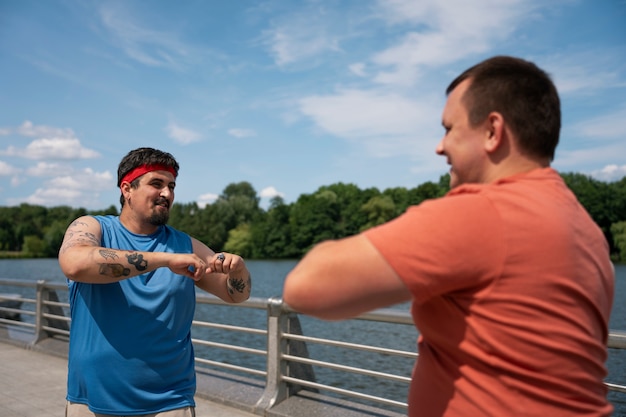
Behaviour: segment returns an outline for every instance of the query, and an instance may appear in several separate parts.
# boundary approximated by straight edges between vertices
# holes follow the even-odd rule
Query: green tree
[[[23,252],[27,255],[33,257],[41,257],[46,255],[47,249],[45,243],[42,239],[37,236],[30,235],[24,237]]]
[[[43,240],[45,247],[44,256],[49,257],[55,257],[57,256],[62,243],[67,225],[66,221],[55,220],[50,226],[45,228]]]
[[[252,257],[258,259],[271,259],[292,258],[297,257],[300,252],[293,247],[289,224],[290,206],[285,204],[283,199],[278,196],[272,199],[267,213],[260,216],[257,219],[251,226],[251,233]]]
[[[611,231],[613,239],[613,244],[617,251],[616,255],[617,261],[622,262],[626,262],[626,221],[623,221],[615,223],[611,226]]]
[[[234,229],[230,230],[228,239],[224,246],[225,251],[237,254],[245,258],[248,258],[252,256],[252,246],[250,226],[248,223],[239,225]]]
[[[587,175],[576,173],[563,173],[561,175],[565,182],[596,223],[602,230],[607,240],[611,246],[611,252],[614,253],[613,241],[611,234],[611,225],[617,221],[624,220],[612,209],[615,205],[614,198],[615,196],[609,184],[594,179]]]
[[[393,200],[389,195],[380,195],[373,197],[366,203],[362,206],[362,210],[366,213],[368,220],[366,224],[361,227],[361,231],[365,230],[384,223],[392,219],[397,216],[396,209],[396,205]]]
[[[315,244],[321,241],[342,236],[337,234],[335,227],[338,221],[340,213],[336,194],[329,190],[323,190],[311,195],[301,195],[296,202],[291,208],[289,219],[293,247],[293,251],[297,252],[297,256],[301,256]]]

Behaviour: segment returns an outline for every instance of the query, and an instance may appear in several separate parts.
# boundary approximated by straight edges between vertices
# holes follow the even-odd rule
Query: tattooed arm
[[[250,297],[251,287],[251,276],[244,261],[240,256],[234,254],[223,252],[224,259],[220,260],[217,254],[205,245],[196,239],[192,238],[193,251],[201,258],[207,260],[208,270],[209,273],[201,279],[196,281],[196,285],[200,288],[216,296],[229,303],[239,303],[245,301]]]
[[[207,272],[207,262],[194,254],[180,254],[160,252],[144,252],[123,250],[101,247],[101,240],[102,232],[99,222],[91,216],[83,216],[74,221],[67,229],[59,254],[59,263],[62,270],[67,277],[73,281],[93,283],[109,283],[118,281],[154,270],[160,267],[168,267],[175,273],[187,276],[195,280],[201,279]]]

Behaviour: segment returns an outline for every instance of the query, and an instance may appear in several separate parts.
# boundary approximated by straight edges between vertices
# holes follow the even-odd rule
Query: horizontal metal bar
[[[69,303],[54,301],[44,300],[42,303],[45,305],[55,306],[69,309]]]
[[[411,382],[411,378],[407,377],[375,371],[363,368],[359,368],[328,362],[311,359],[293,355],[283,354],[281,358],[289,361],[307,364],[350,373],[381,378],[398,382],[407,383],[407,384]]]
[[[56,315],[47,313],[43,313],[42,316],[43,317],[48,319],[52,319],[60,321],[71,322],[71,318],[64,316]]]
[[[266,330],[244,327],[214,323],[193,320],[192,324],[198,326],[198,327],[219,329],[222,330],[235,331],[252,334],[263,335],[268,335]]]
[[[626,393],[626,386],[609,383],[605,382],[605,384],[610,390],[619,392]]]
[[[331,346],[347,348],[348,349],[366,351],[404,357],[414,359],[418,357],[417,353],[373,346],[345,342],[329,339],[318,338],[307,336],[288,333],[284,333],[283,337],[288,339],[314,343]]]
[[[267,372],[260,370],[229,364],[224,363],[196,357],[195,360],[196,363],[200,363],[217,367],[237,371],[247,373],[264,377],[266,377]]]
[[[192,342],[198,345],[223,349],[252,354],[259,355],[267,355],[267,350],[261,350],[250,348],[234,345],[226,344],[215,342],[201,340],[192,338]]]
[[[408,409],[408,404],[384,398],[335,387],[287,376],[283,376],[281,380],[294,384],[308,387],[344,395],[350,397],[363,399],[387,405],[399,407],[405,410]]]
[[[59,329],[55,327],[45,326],[41,326],[42,329],[52,333],[55,333],[67,336],[71,335],[70,334],[70,332],[66,330]]]

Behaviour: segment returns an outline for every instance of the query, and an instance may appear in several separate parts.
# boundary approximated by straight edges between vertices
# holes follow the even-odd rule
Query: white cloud
[[[9,176],[17,174],[17,173],[21,171],[17,168],[1,160],[0,161],[0,176]]]
[[[595,171],[591,172],[591,176],[599,180],[606,181],[614,181],[619,180],[626,177],[626,165],[620,165],[622,166],[614,165],[608,165],[600,170]]]
[[[42,125],[35,125],[30,121],[26,120],[19,127],[14,130],[21,136],[42,138],[47,137],[70,138],[75,138],[75,135],[72,129],[68,128],[59,128],[50,126]]]
[[[301,112],[312,119],[323,130],[335,136],[364,144],[373,156],[383,157],[423,151],[416,144],[422,138],[430,136],[424,134],[424,126],[439,126],[440,108],[432,104],[440,102],[422,97],[423,102],[408,99],[398,94],[372,91],[346,90],[330,96],[312,96],[301,99],[299,104]]]
[[[421,26],[420,31],[409,32],[396,44],[374,55],[371,61],[383,68],[375,77],[375,81],[383,84],[410,85],[415,83],[423,67],[436,67],[455,62],[466,57],[487,51],[490,47],[510,34],[528,14],[531,6],[519,0],[498,1],[492,0],[479,0],[468,2],[462,0],[441,2],[437,0],[422,1],[418,2],[407,0],[381,1],[379,6],[388,14],[381,16],[392,23],[408,22],[416,26]]]
[[[10,145],[6,150],[0,152],[0,154],[38,160],[68,160],[96,158],[100,156],[99,152],[83,147],[78,139],[74,138],[44,138],[37,139],[28,144],[26,148],[21,149]]]
[[[256,136],[256,132],[254,131],[255,130],[238,128],[228,129],[228,134],[234,137],[239,138],[243,138]]]
[[[180,126],[174,122],[170,122],[166,128],[167,133],[169,137],[178,143],[184,145],[199,141],[201,138],[200,134],[190,129],[185,128]]]
[[[261,198],[266,198],[270,199],[277,196],[281,197],[285,197],[284,193],[280,192],[277,191],[274,186],[270,186],[265,188],[259,193],[259,194]]]
[[[46,177],[57,176],[61,174],[67,174],[71,172],[72,168],[66,164],[53,163],[43,162],[38,162],[36,166],[28,168],[26,172],[28,175],[36,177]]]
[[[70,175],[58,176],[53,178],[46,182],[47,186],[53,189],[66,189],[86,191],[109,189],[112,185],[113,177],[109,171],[100,172],[96,172],[89,168],[83,170]]]
[[[361,62],[358,63],[350,64],[349,68],[350,72],[360,77],[366,77],[365,64]]]
[[[217,200],[219,196],[216,194],[211,193],[207,193],[199,196],[196,202],[199,208],[204,208],[207,204],[211,204]]]
[[[8,199],[9,204],[17,204],[24,202],[35,205],[51,206],[67,205],[75,207],[91,207],[99,205],[99,196],[101,191],[110,189],[113,179],[111,173],[107,171],[101,172],[94,172],[91,168],[87,168],[79,172],[76,172],[70,175],[66,175],[54,177],[47,181],[30,196],[23,198],[14,198]]]

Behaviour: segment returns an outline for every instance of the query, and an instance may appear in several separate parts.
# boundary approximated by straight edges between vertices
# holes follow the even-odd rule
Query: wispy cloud
[[[175,34],[164,31],[155,30],[143,25],[134,18],[129,11],[123,8],[120,3],[113,5],[109,3],[102,6],[99,11],[102,24],[111,36],[112,43],[122,49],[128,57],[147,66],[162,67],[178,70],[182,70],[192,55],[189,46],[180,40]]]
[[[312,119],[319,128],[337,137],[361,143],[370,149],[372,156],[381,157],[410,153],[415,147],[416,138],[420,131],[420,126],[438,126],[440,108],[431,104],[438,101],[433,100],[428,104],[407,98],[398,94],[373,91],[353,90],[343,90],[334,95],[322,96],[317,95],[306,97],[300,100],[299,107],[302,113]]]
[[[196,142],[200,140],[202,136],[198,133],[190,129],[181,126],[174,122],[170,122],[166,128],[168,136],[176,142],[183,145],[187,145],[191,143]]]
[[[626,106],[607,114],[582,121],[575,124],[567,130],[580,136],[595,139],[616,139],[626,143]],[[626,152],[622,156],[626,159]]]
[[[605,48],[600,52],[597,47],[592,50],[571,50],[566,53],[557,53],[544,59],[544,65],[546,69],[552,76],[561,95],[580,95],[597,94],[601,90],[626,87],[625,77],[626,71],[626,65],[622,57],[626,52],[626,48]]]
[[[14,128],[12,127],[0,127],[0,136],[4,136],[12,134],[17,134],[26,137],[62,137],[71,138],[75,137],[74,131],[70,128],[61,128],[43,125],[34,125],[30,120],[26,120],[19,126]]]
[[[273,21],[270,28],[264,31],[262,39],[278,67],[284,67],[305,61],[309,64],[322,54],[330,52],[335,53],[341,51],[340,44],[341,32],[334,27],[335,18],[331,11],[317,6],[314,1],[309,7],[305,7],[297,12],[284,15]],[[316,9],[311,11],[311,7]]]
[[[228,130],[228,134],[234,137],[239,138],[244,138],[256,136],[256,132],[254,130],[250,129],[237,128],[233,128]]]
[[[387,1],[380,0],[379,4],[382,11],[380,17],[392,23],[408,23],[420,28],[407,33],[395,44],[375,54],[371,61],[382,68],[373,80],[384,84],[413,85],[425,68],[434,68],[457,61],[469,56],[484,52],[495,44],[510,35],[528,15],[533,3],[519,0],[496,1],[492,0],[478,0],[470,2],[462,1],[446,1],[430,0],[417,2],[410,0],[397,0]]]
[[[16,174],[20,172],[19,168],[13,166],[1,160],[0,161],[0,176],[11,176]]]

